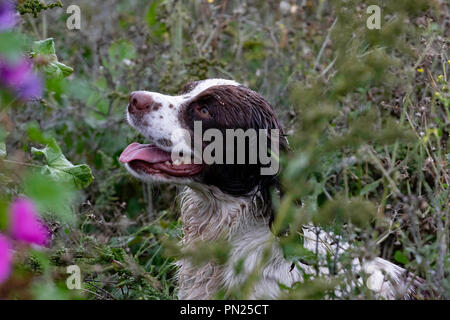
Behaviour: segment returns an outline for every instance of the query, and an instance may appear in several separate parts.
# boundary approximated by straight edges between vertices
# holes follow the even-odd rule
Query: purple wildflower
[[[27,100],[40,97],[42,93],[42,81],[33,70],[32,61],[22,58],[17,61],[10,62],[0,58],[0,83],[11,90],[13,90],[21,100]]]
[[[11,0],[0,0],[0,32],[3,31],[13,28],[17,22],[17,16],[15,6],[15,1]]]
[[[0,284],[5,281],[9,277],[11,270],[12,264],[12,260],[11,245],[8,238],[0,234]]]
[[[26,198],[18,198],[10,205],[10,231],[11,235],[14,239],[26,242],[32,244],[36,244],[42,246],[48,243],[50,235],[48,228],[44,225],[38,217],[38,214],[32,201]]]

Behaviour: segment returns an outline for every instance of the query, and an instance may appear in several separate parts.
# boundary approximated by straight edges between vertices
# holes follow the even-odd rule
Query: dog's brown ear
[[[195,98],[197,103],[201,102],[208,107],[208,111],[212,115],[211,119],[202,121],[203,129],[214,128],[224,131],[229,128],[246,130],[253,129],[258,134],[257,143],[259,154],[260,139],[266,139],[267,154],[269,158],[273,152],[277,153],[276,162],[280,154],[288,150],[288,143],[283,129],[271,104],[258,93],[243,86],[221,85],[212,87],[204,91]],[[279,165],[276,172],[262,174],[262,170],[268,167],[259,160],[257,164],[215,164],[209,165],[203,170],[202,177],[204,183],[219,187],[223,192],[235,196],[249,195],[257,190],[263,197],[266,205],[271,201],[270,189],[278,188]],[[278,150],[271,150],[273,142],[277,143]],[[259,136],[260,129],[267,131],[265,136]],[[247,141],[245,154],[248,155],[250,148]],[[277,134],[272,130],[278,130]],[[271,211],[266,213],[272,215]]]

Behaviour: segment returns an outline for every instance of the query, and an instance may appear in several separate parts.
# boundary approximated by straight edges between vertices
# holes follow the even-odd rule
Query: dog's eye
[[[200,113],[204,116],[209,116],[209,112],[207,108],[206,107],[202,107],[200,110]]]
[[[205,106],[197,105],[195,108],[195,110],[198,116],[204,119],[210,118],[211,116],[211,115],[207,107]]]

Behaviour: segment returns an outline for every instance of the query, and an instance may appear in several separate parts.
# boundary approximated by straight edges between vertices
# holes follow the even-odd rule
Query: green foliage
[[[54,139],[51,139],[46,147],[42,149],[32,148],[31,152],[36,155],[43,155],[48,163],[43,167],[42,172],[48,175],[56,181],[68,182],[72,182],[75,187],[81,189],[87,187],[94,179],[90,167],[84,164],[78,165],[74,165],[66,159],[57,143]]]
[[[431,289],[443,298],[449,298],[449,173],[450,153],[448,141],[450,108],[447,8],[444,2],[419,0],[372,1],[381,7],[381,30],[366,28],[367,3],[361,0],[288,2],[291,11],[284,15],[275,1],[136,1],[117,4],[81,0],[79,4],[90,33],[66,31],[64,18],[56,10],[44,12],[40,1],[20,1],[19,11],[39,17],[22,23],[23,34],[12,32],[0,33],[0,56],[15,60],[23,52],[31,52],[35,66],[46,76],[46,90],[43,99],[22,104],[1,91],[0,136],[0,229],[6,225],[6,209],[11,198],[24,194],[33,199],[54,233],[53,247],[50,252],[18,263],[11,281],[28,278],[31,290],[24,292],[13,286],[10,294],[15,297],[90,299],[176,299],[175,257],[187,257],[200,264],[210,261],[220,264],[227,260],[229,247],[226,241],[198,244],[197,250],[185,250],[175,243],[181,238],[181,224],[177,217],[174,186],[148,186],[132,178],[118,162],[118,156],[129,142],[145,141],[122,120],[130,91],[143,89],[177,95],[187,81],[213,77],[232,78],[259,92],[272,103],[286,130],[291,150],[282,157],[282,198],[273,197],[277,215],[272,227],[287,260],[330,270],[327,279],[305,275],[305,281],[289,287],[281,286],[285,299],[372,299],[374,295],[357,280],[366,276],[351,271],[352,260],[380,256],[401,265],[424,279],[424,290]],[[344,254],[330,252],[319,254],[303,247],[302,225],[313,222],[337,234],[334,241],[349,241],[352,248]],[[85,278],[82,293],[75,294],[64,289],[65,265],[80,264]],[[260,275],[258,266],[232,294],[219,293],[218,298],[245,298]],[[36,32],[54,37],[33,43],[29,38],[37,40]],[[334,275],[337,262],[342,266],[341,274]],[[241,260],[235,267],[237,274],[243,271]]]
[[[328,201],[326,203],[312,218],[312,220],[315,224],[327,226],[328,225],[335,226],[334,231],[336,233],[340,233],[339,229],[343,223],[350,223],[361,228],[367,227],[375,216],[376,210],[372,202],[353,198],[352,200],[336,198]]]

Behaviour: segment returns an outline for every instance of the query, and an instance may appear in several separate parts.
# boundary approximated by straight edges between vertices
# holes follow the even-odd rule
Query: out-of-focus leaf
[[[37,142],[41,144],[48,144],[51,140],[52,138],[48,135],[42,132],[39,128],[38,124],[35,122],[31,122],[27,124],[27,128],[26,128],[28,136],[32,141]]]
[[[323,207],[313,217],[313,222],[325,226],[331,226],[334,232],[338,234],[341,232],[340,229],[341,224],[345,222],[349,222],[358,227],[367,227],[371,220],[375,215],[376,209],[371,202],[356,198],[350,199],[335,199],[327,201]]]
[[[286,169],[286,174],[288,177],[292,177],[296,176],[302,172],[307,167],[309,163],[309,159],[307,154],[301,153],[296,157],[296,158],[289,162],[288,166]]]
[[[94,178],[90,169],[86,164],[74,165],[66,159],[58,145],[54,139],[51,139],[46,147],[42,149],[32,148],[32,153],[36,155],[43,155],[49,165],[44,166],[43,172],[47,173],[54,179],[58,181],[68,181],[73,183],[75,187],[80,189],[88,186],[92,182]]]
[[[69,76],[73,72],[73,68],[70,67],[58,61],[56,54],[53,38],[49,38],[44,40],[34,42],[33,46],[33,50],[31,54],[34,59],[35,59],[35,63],[41,71],[45,72],[48,76],[58,78],[60,79]]]
[[[49,282],[37,282],[32,286],[32,291],[34,295],[34,299],[39,300],[66,300],[70,298],[69,290],[57,286],[53,283]]]
[[[156,16],[156,12],[158,5],[163,1],[159,0],[157,1],[152,1],[147,12],[146,18],[147,24],[151,27],[155,25],[158,21]]]
[[[23,182],[24,194],[33,200],[41,214],[50,216],[55,218],[59,221],[70,224],[75,223],[75,217],[72,211],[71,205],[76,196],[75,189],[72,183],[61,181],[56,181],[48,175],[36,172],[25,175]]]
[[[7,226],[7,222],[8,216],[7,212],[8,206],[8,202],[6,199],[0,198],[0,231],[5,230]]]
[[[157,17],[157,10],[159,6],[163,1],[162,0],[158,0],[156,1],[152,1],[147,12],[146,17],[146,21],[151,30],[151,32],[155,37],[159,39],[166,31],[166,26],[164,23],[160,22],[158,18]]]
[[[298,242],[290,240],[292,241],[282,241],[280,244],[285,258],[290,261],[298,261],[305,264],[312,265],[317,263],[317,255],[313,252],[307,249],[302,245]]]
[[[397,250],[394,255],[394,259],[398,262],[404,264],[410,263],[409,262],[409,260],[407,256],[401,252],[402,251]]]
[[[362,196],[371,192],[375,190],[377,190],[376,189],[380,183],[380,181],[375,181],[375,182],[368,184],[362,188],[360,192],[360,196]]]
[[[13,33],[7,32],[0,32],[0,55],[4,58],[11,60],[15,60],[21,57],[21,53],[23,49],[26,42],[25,40],[25,36],[20,34]]]

